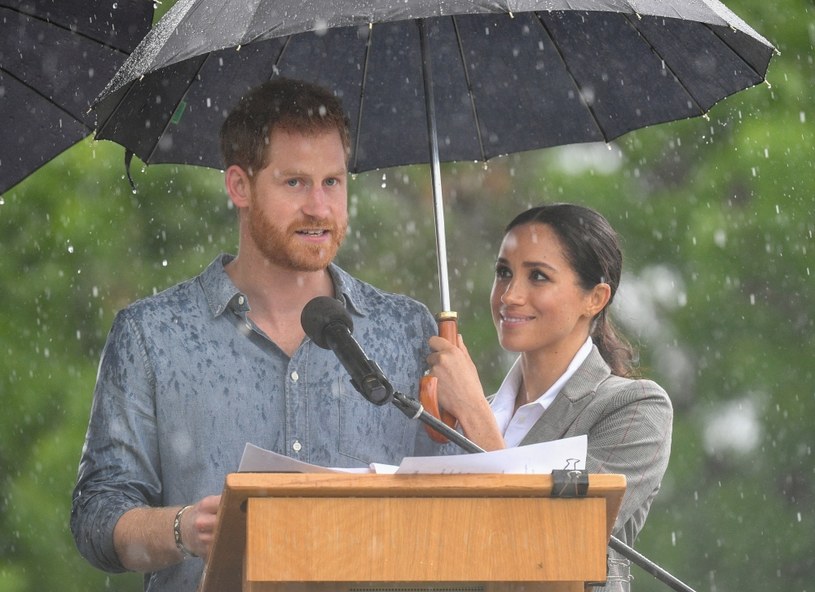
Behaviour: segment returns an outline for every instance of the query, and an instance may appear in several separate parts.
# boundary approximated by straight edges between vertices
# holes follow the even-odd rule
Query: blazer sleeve
[[[622,505],[614,526],[615,535],[631,545],[645,522],[651,504],[658,491],[669,460],[671,444],[673,411],[669,397],[660,386],[650,380],[631,380],[612,376],[599,385],[594,403],[588,406],[577,423],[584,423],[588,437],[587,469],[591,472],[625,474],[627,486]]]

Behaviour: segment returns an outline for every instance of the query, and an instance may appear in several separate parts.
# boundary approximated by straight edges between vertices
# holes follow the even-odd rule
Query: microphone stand
[[[408,417],[411,419],[418,419],[443,435],[456,444],[468,453],[474,453],[485,452],[485,450],[431,414],[425,411],[423,405],[417,400],[406,396],[398,391],[393,391],[392,403]]]
[[[485,450],[434,416],[426,412],[420,402],[394,390],[391,402],[410,419],[418,419],[439,432],[467,452],[472,453],[485,452]],[[659,580],[678,592],[695,592],[695,590],[625,543],[612,535],[609,542],[609,547],[628,559]]]

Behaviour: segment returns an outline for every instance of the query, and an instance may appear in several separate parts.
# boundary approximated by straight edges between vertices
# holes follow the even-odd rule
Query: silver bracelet
[[[192,507],[190,504],[183,507],[176,513],[173,524],[173,530],[176,547],[182,554],[185,559],[189,557],[199,557],[195,553],[188,549],[184,544],[182,539],[181,524],[182,514],[188,509]]]

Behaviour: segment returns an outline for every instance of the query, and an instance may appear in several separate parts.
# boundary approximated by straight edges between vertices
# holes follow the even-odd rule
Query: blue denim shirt
[[[393,405],[375,406],[358,393],[332,351],[321,349],[306,337],[291,359],[248,320],[249,305],[223,269],[232,256],[222,254],[199,276],[123,309],[116,317],[101,358],[89,424],[73,497],[71,526],[79,550],[95,567],[112,572],[124,571],[113,547],[113,528],[122,514],[134,507],[184,505],[222,491],[225,475],[236,470],[246,442],[307,462],[331,467],[361,467],[373,462],[398,464],[403,457],[433,449],[420,422],[408,418]],[[435,321],[425,306],[404,296],[386,293],[358,280],[334,265],[329,268],[338,298],[343,299],[354,321],[354,336],[369,357],[377,362],[396,390],[415,397],[428,353],[427,339],[437,331]],[[197,558],[145,576],[145,590],[181,592],[195,590],[204,564]]]

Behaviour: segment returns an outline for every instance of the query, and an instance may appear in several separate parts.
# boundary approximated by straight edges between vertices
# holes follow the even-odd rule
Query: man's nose
[[[317,185],[310,188],[302,209],[304,213],[312,217],[319,218],[326,218],[330,213],[329,200],[324,187]]]

